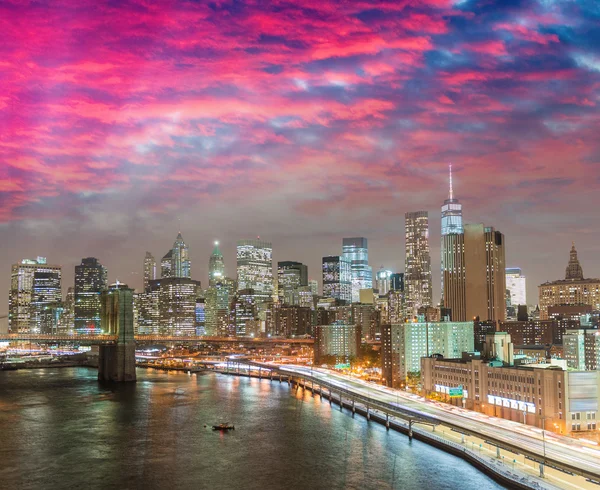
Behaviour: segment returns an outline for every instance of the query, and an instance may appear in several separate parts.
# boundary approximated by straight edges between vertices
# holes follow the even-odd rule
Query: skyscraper
[[[179,232],[173,245],[172,250],[172,272],[171,270],[172,277],[176,277],[191,278],[191,266],[189,258],[189,252],[188,247],[183,240],[181,233]]]
[[[373,279],[372,268],[368,264],[368,240],[363,237],[352,237],[350,238],[343,238],[343,256],[350,262],[351,268],[351,274],[352,302],[359,302],[359,297],[360,289],[371,289],[373,286]]]
[[[506,285],[507,289],[510,293],[511,302],[512,306],[522,305],[526,305],[526,277],[522,274],[522,270],[519,268],[506,268]]]
[[[390,277],[390,289],[394,291],[399,291],[404,292],[405,290],[405,277],[404,273],[393,273]]]
[[[463,234],[443,236],[445,257],[444,280],[444,305],[451,310],[452,321],[470,321],[477,317],[482,321],[503,321],[506,317],[506,287],[504,235],[493,228],[478,224],[465,224]]]
[[[230,306],[235,294],[235,281],[225,277],[221,280],[213,284],[206,290],[205,303],[205,328],[207,336],[225,336],[229,335],[230,315]]]
[[[351,263],[345,256],[328,256],[322,258],[323,288],[323,296],[337,299],[348,302],[352,302]]]
[[[464,230],[463,228],[462,205],[458,200],[454,198],[452,174],[452,166],[450,163],[449,168],[449,194],[441,209],[441,234],[442,238],[441,247],[441,293],[442,305],[444,301],[444,270],[446,267],[445,261],[448,255],[445,250],[446,246],[450,245],[449,241],[444,239],[445,236],[462,234]]]
[[[172,277],[170,278],[160,279],[150,282],[151,291],[157,291],[156,298],[158,302],[158,333],[172,335],[195,335],[196,331],[196,309],[197,299],[200,297],[201,285],[200,281],[195,281],[188,278],[180,277]],[[149,299],[153,299],[152,295]]]
[[[173,250],[171,249],[165,254],[161,260],[161,278],[168,278],[173,277],[172,259],[173,255]]]
[[[405,244],[405,304],[407,316],[414,317],[421,306],[432,306],[432,285],[431,264],[429,242],[429,228],[428,213],[423,211],[405,213],[405,222],[406,239]]]
[[[253,289],[255,294],[267,297],[269,297],[273,294],[274,288],[272,265],[272,243],[256,239],[252,240],[240,240],[237,244],[237,258],[238,290]]]
[[[62,299],[61,282],[61,266],[47,265],[45,257],[39,257],[35,260],[25,259],[11,267],[11,288],[9,296],[9,311],[8,320],[9,332],[37,333],[41,332],[42,313],[46,306],[60,303]]]
[[[391,288],[391,278],[393,273],[392,271],[383,269],[383,265],[376,274],[376,286],[378,290],[379,295],[386,295]]]
[[[156,260],[150,252],[146,252],[144,263],[144,290],[145,292],[149,291],[149,281],[156,279]]]
[[[74,324],[76,332],[101,331],[101,303],[100,298],[101,294],[107,287],[107,271],[96,258],[91,257],[82,259],[81,264],[75,267],[75,302],[74,309],[75,317]]]
[[[215,240],[213,251],[209,259],[209,286],[215,284],[225,277],[225,272],[224,259],[222,254],[219,248],[219,242]]]
[[[278,262],[278,293],[279,301],[290,305],[295,304],[294,297],[297,298],[299,288],[308,286],[308,279],[307,266],[299,262],[289,261]]]

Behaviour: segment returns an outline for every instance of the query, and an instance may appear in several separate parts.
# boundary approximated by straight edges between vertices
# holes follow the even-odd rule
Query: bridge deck
[[[196,336],[148,335],[134,335],[136,343],[182,342],[213,343],[238,344],[263,345],[277,345],[281,344],[302,345],[312,345],[315,340],[304,338],[287,339],[273,338],[250,338],[228,337]],[[56,343],[70,342],[75,343],[83,343],[94,345],[117,343],[117,335],[88,335],[84,334],[70,335],[65,334],[63,335],[15,333],[8,334],[0,334],[0,342],[17,342]]]

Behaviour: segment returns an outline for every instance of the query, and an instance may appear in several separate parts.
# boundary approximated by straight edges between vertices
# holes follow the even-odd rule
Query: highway
[[[462,429],[466,432],[485,438],[492,438],[511,447],[516,446],[535,454],[542,460],[544,452],[544,443],[541,429],[510,421],[487,416],[477,412],[465,410],[452,406],[427,400],[422,397],[318,368],[286,365],[276,367],[281,372],[304,376],[317,381],[321,380],[341,389],[350,391],[388,406],[408,409],[417,415],[436,420],[442,425],[449,424]],[[597,476],[600,481],[600,449],[590,447],[575,439],[545,431],[545,454],[550,466],[552,460]]]

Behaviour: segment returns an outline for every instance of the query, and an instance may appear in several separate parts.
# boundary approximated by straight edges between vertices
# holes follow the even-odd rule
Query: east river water
[[[257,489],[272,490],[319,489],[490,489],[502,487],[460,459],[418,441],[409,442],[407,437],[350,413],[306,392],[295,393],[284,383],[211,374],[191,376],[138,369],[138,383],[110,388],[98,384],[95,370],[87,368],[63,368],[0,372],[0,489],[19,489],[146,489]],[[210,425],[227,421],[235,425],[235,431],[223,433],[212,431]]]

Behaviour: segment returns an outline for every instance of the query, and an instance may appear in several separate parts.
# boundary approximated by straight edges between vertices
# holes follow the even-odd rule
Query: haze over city
[[[436,0],[419,2],[205,2],[162,5],[139,2],[2,3],[0,23],[4,37],[0,50],[0,218],[1,226],[0,286],[8,291],[11,263],[41,255],[63,266],[65,284],[72,284],[73,267],[84,257],[97,256],[108,269],[110,282],[118,278],[140,289],[143,257],[147,249],[160,258],[170,247],[179,229],[190,247],[193,277],[206,283],[208,259],[214,239],[220,239],[228,273],[235,272],[235,241],[259,235],[273,243],[274,260],[300,260],[308,265],[310,276],[320,280],[320,257],[338,253],[343,236],[368,236],[373,269],[404,270],[404,212],[424,209],[430,212],[434,300],[439,298],[439,207],[447,195],[447,164],[454,163],[456,196],[463,202],[465,222],[492,225],[506,236],[507,266],[520,266],[528,279],[528,296],[536,299],[538,283],[562,276],[571,241],[575,241],[586,276],[600,276],[596,222],[600,160],[598,93],[600,81],[600,15],[597,2],[509,1],[496,3]],[[7,301],[1,301],[0,313],[7,312]]]

